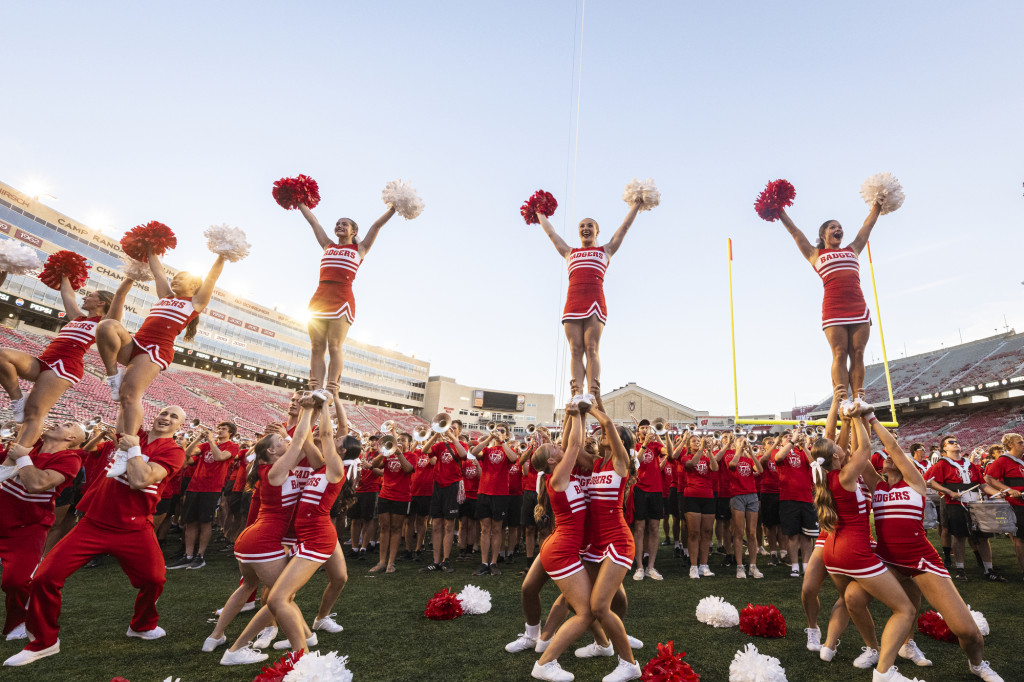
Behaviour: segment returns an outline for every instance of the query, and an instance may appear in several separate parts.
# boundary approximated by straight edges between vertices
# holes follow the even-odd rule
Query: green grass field
[[[400,564],[396,574],[377,577],[366,574],[371,562],[350,562],[350,580],[337,605],[338,619],[346,630],[333,636],[321,633],[319,650],[344,653],[357,681],[498,680],[528,680],[536,653],[507,654],[502,647],[524,629],[519,600],[519,562],[499,577],[471,578],[475,564],[460,563],[451,575],[419,575],[419,564]],[[118,674],[134,682],[158,682],[170,675],[186,682],[209,680],[248,682],[261,666],[220,667],[218,653],[201,653],[200,646],[213,627],[206,621],[237,585],[237,569],[228,554],[211,550],[206,569],[171,571],[159,607],[167,638],[151,642],[125,638],[135,592],[112,559],[98,569],[83,569],[67,580],[62,617],[61,653],[23,668],[2,668],[0,680],[107,682]],[[799,584],[784,567],[765,570],[765,580],[735,580],[733,569],[721,568],[717,577],[691,581],[669,547],[657,561],[665,582],[625,580],[630,602],[627,629],[646,643],[636,656],[643,665],[653,656],[656,643],[672,639],[705,681],[727,681],[729,664],[738,649],[753,640],[761,652],[780,658],[790,680],[870,679],[870,672],[856,669],[850,663],[860,651],[861,641],[851,625],[832,664],[825,664],[805,648],[804,619],[799,600]],[[972,555],[968,557],[970,582],[959,585],[966,601],[987,616],[993,632],[987,639],[987,658],[1007,681],[1024,679],[1016,667],[1022,582],[1009,540],[993,541],[997,565],[1011,581],[1003,585],[983,582]],[[693,615],[698,600],[713,593],[741,608],[749,602],[776,604],[787,620],[788,636],[773,640],[746,637],[737,629],[715,629],[698,622]],[[446,585],[460,591],[469,582],[491,591],[493,608],[488,614],[441,622],[429,621],[421,614],[430,595]],[[936,665],[919,669],[906,661],[900,671],[928,680],[975,680],[959,647],[920,636],[917,642]],[[613,668],[613,659],[576,660],[569,651],[560,662],[580,680],[598,680]],[[308,618],[313,612],[326,579],[319,573],[300,594],[300,605]],[[24,642],[0,642],[4,659],[19,650]],[[822,593],[825,614],[836,596],[829,581]],[[546,609],[558,591],[549,584],[542,597]],[[228,631],[229,641],[244,625],[245,613]],[[876,622],[881,628],[886,612],[875,608]]]

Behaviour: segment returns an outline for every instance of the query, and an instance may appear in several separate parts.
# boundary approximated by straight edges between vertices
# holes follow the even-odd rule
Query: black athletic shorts
[[[212,523],[219,506],[220,492],[202,492],[186,491],[184,498],[182,520],[185,524],[196,523]]]
[[[521,524],[521,519],[524,506],[524,495],[509,495],[509,502],[503,525],[505,527],[519,527]]]
[[[463,503],[459,507],[459,516],[476,520],[477,498],[469,498],[467,497]]]
[[[57,508],[71,504],[74,498],[75,492],[75,488],[73,485],[65,487],[62,491],[56,498],[54,502],[54,507]]]
[[[782,533],[791,537],[801,535],[816,539],[819,533],[818,519],[813,503],[789,500],[780,500],[779,505],[780,524]]]
[[[677,500],[677,514],[680,519],[684,518],[687,511],[686,497],[683,491],[678,491]]]
[[[759,520],[761,524],[767,527],[773,527],[780,524],[779,497],[779,493],[760,493],[760,515]]]
[[[1024,539],[1024,506],[1013,505],[1012,508],[1014,512],[1016,520],[1017,530],[1015,536],[1017,538]]]
[[[430,501],[429,510],[429,516],[434,519],[440,519],[453,520],[458,518],[460,509],[458,501],[459,481],[446,486],[442,487],[435,483]]]
[[[716,504],[715,498],[690,497],[684,497],[683,506],[685,513],[689,513],[705,515],[714,515]]]
[[[503,522],[507,514],[510,496],[506,495],[496,495],[478,494],[476,509],[476,517],[478,520],[489,519]]]
[[[412,498],[410,510],[410,515],[426,517],[429,515],[432,496],[413,496]]]
[[[408,516],[410,511],[411,503],[410,501],[403,502],[388,500],[379,496],[377,499],[377,514],[389,514],[403,516]]]
[[[369,493],[356,493],[357,502],[349,513],[352,520],[361,520],[367,522],[373,521],[376,517],[376,506],[378,494],[374,492]]]
[[[678,491],[675,489],[670,489],[669,495],[665,499],[665,507],[664,516],[666,517],[671,516],[677,518],[679,517]]]
[[[154,511],[154,515],[166,514],[170,512],[172,508],[173,498],[163,498],[157,504]]]
[[[534,490],[525,490],[523,496],[522,501],[521,518],[520,523],[521,527],[531,527],[536,528],[537,524],[535,519],[534,512],[538,499],[538,493]]]
[[[660,520],[663,516],[664,504],[663,497],[661,492],[648,492],[641,490],[634,486],[632,495],[634,507],[633,516],[633,521]]]
[[[730,504],[731,496],[727,497],[719,496],[714,499],[716,499],[715,519],[724,521],[731,520],[732,516]]]
[[[224,493],[228,508],[230,513],[237,516],[241,511],[243,500],[243,491],[234,491],[232,490]]]

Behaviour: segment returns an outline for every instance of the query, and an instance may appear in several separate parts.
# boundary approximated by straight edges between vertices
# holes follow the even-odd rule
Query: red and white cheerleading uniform
[[[267,481],[272,465],[264,464],[259,467],[259,486],[261,498],[258,515],[253,523],[247,526],[237,538],[234,547],[235,558],[241,563],[261,563],[287,558],[282,539],[292,524],[293,516],[301,492],[294,475],[290,471],[288,476],[280,486],[274,486]]]
[[[946,578],[950,577],[935,549],[928,539],[923,524],[926,498],[911,487],[904,479],[892,486],[884,481],[877,483],[872,500],[875,530],[877,537],[876,553],[887,564],[892,565],[906,575],[912,577],[928,572]]]
[[[18,477],[5,480],[0,488],[0,561],[2,565],[2,588],[6,597],[6,617],[2,632],[5,636],[26,620],[26,605],[29,598],[32,572],[38,564],[44,547],[47,534],[55,519],[54,512],[55,498],[66,488],[72,484],[81,467],[80,450],[63,450],[55,453],[32,452],[33,467],[42,470],[56,471],[65,477],[60,485],[39,493],[28,492]]]
[[[325,248],[320,267],[319,285],[310,301],[308,308],[313,319],[346,319],[350,325],[354,323],[355,305],[352,284],[362,260],[356,244],[331,245]]]
[[[859,258],[851,246],[843,249],[820,249],[813,266],[823,281],[824,293],[822,308],[822,328],[870,323],[870,312],[861,289],[859,270]]]
[[[154,304],[140,327],[133,336],[136,348],[132,351],[132,357],[145,353],[163,370],[169,366],[174,356],[173,343],[176,337],[199,315],[192,303],[192,297],[166,297],[159,300]]]
[[[84,355],[95,341],[96,328],[101,318],[100,316],[86,317],[80,316],[64,325],[58,334],[37,359],[41,366],[40,371],[50,370],[59,377],[74,384],[82,380],[84,373]]]
[[[827,483],[834,499],[838,517],[834,530],[825,542],[824,549],[824,562],[828,572],[846,576],[853,579],[863,579],[877,576],[885,572],[886,568],[872,550],[872,538],[868,521],[869,495],[865,487],[859,483],[855,491],[847,491],[840,482],[840,470],[834,470],[827,473]]]
[[[565,491],[556,491],[551,488],[550,477],[545,477],[545,485],[554,518],[554,531],[544,542],[540,549],[540,558],[543,568],[553,580],[560,580],[571,576],[583,569],[580,553],[587,516],[587,502],[583,491],[578,482],[570,478]]]
[[[599,563],[607,558],[615,563],[628,569],[632,567],[635,551],[633,537],[623,513],[623,501],[627,479],[621,476],[615,471],[613,458],[606,461],[596,459],[587,492],[589,499],[587,514],[588,537],[592,540],[583,555],[583,559],[590,562]]]
[[[330,517],[331,509],[345,482],[345,477],[335,483],[329,483],[327,479],[327,470],[325,465],[313,473],[307,480],[302,490],[296,511],[294,525],[298,541],[293,551],[294,556],[316,562],[322,563],[328,560],[338,545],[337,531]]]
[[[36,637],[25,647],[34,652],[53,646],[58,640],[62,589],[67,578],[97,554],[110,554],[116,558],[133,586],[139,590],[130,627],[138,633],[157,628],[159,617],[155,606],[166,581],[165,562],[152,525],[152,516],[160,497],[161,488],[182,465],[185,458],[184,450],[171,437],[148,441],[145,432],[140,432],[141,448],[151,464],[157,464],[168,472],[165,478],[140,490],[131,489],[126,473],[114,478],[100,477],[89,489],[77,507],[85,515],[43,560],[35,571],[28,608],[26,629]]]
[[[314,471],[305,457],[291,470],[291,475],[295,477],[296,485],[301,493]],[[292,526],[286,532],[282,541],[286,545],[293,546],[298,542],[293,520]],[[293,435],[294,429],[289,432],[289,436]]]
[[[602,247],[592,248],[573,248],[567,256],[569,280],[566,301],[563,313],[562,322],[578,320],[585,320],[594,315],[604,324],[607,318],[607,309],[603,289],[604,276],[611,259]]]

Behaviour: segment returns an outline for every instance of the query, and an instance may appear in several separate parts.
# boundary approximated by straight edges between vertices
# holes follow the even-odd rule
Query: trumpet
[[[431,431],[430,427],[424,426],[418,426],[413,430],[412,434],[413,440],[419,442],[423,442],[427,440],[430,436]]]
[[[668,424],[666,419],[662,418],[656,418],[652,423],[651,427],[653,431],[656,435],[661,436],[666,434],[668,430]]]
[[[528,424],[526,428],[526,432],[531,435],[534,434],[537,428],[535,424]]]
[[[529,443],[525,441],[520,441],[517,447],[517,449],[520,453],[524,453],[528,451],[530,447]]]
[[[493,421],[489,421],[486,427],[487,432],[490,433],[494,431],[497,427],[497,423]]]
[[[758,436],[755,432],[751,431],[744,435],[747,441],[752,444],[756,442]]]
[[[738,425],[734,427],[733,431],[734,435],[738,437],[743,435],[743,430],[741,426]]]
[[[6,440],[14,437],[17,432],[17,422],[13,421],[8,421],[0,425],[0,439]]]
[[[823,432],[823,427],[817,427],[822,429],[820,433],[813,427],[805,427],[804,431],[806,435],[812,437],[817,435]]]
[[[393,433],[397,426],[396,422],[393,420],[388,420],[379,425],[379,431],[386,434],[390,432]]]
[[[393,435],[385,435],[378,440],[378,450],[383,456],[387,457],[393,454],[397,451],[397,442]]]
[[[435,416],[431,423],[431,429],[436,433],[440,434],[446,432],[451,426],[452,420],[449,414],[445,412],[442,412]]]
[[[815,428],[815,433],[820,436],[824,435],[825,433],[825,427],[820,425]]]
[[[798,422],[798,426],[800,429],[804,429],[807,425],[807,424],[806,420],[799,420]]]
[[[104,421],[100,415],[95,416],[87,422],[81,424],[81,426],[86,433],[88,433],[98,426],[110,430],[116,430],[116,427]]]

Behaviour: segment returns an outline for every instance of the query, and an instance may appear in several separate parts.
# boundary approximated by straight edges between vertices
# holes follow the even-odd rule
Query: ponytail
[[[254,459],[249,465],[247,472],[245,489],[252,492],[259,481],[259,466],[269,463],[268,451],[271,441],[271,436],[268,435],[259,440],[253,447],[252,451],[255,455]]]
[[[534,517],[539,533],[551,532],[553,523],[553,513],[551,509],[550,502],[547,492],[547,486],[539,475],[538,480],[539,485],[538,496],[538,501],[533,511]],[[541,472],[542,477],[545,472]]]
[[[835,500],[829,487],[828,477],[827,473],[832,470],[833,462],[833,456],[836,446],[833,441],[823,438],[818,438],[811,451],[811,457],[814,462],[811,466],[813,485],[813,499],[817,514],[820,529],[829,533],[833,533],[838,520],[838,513]]]
[[[189,322],[185,330],[185,334],[184,339],[185,342],[192,342],[197,334],[198,328],[199,319],[200,318],[196,317]]]

